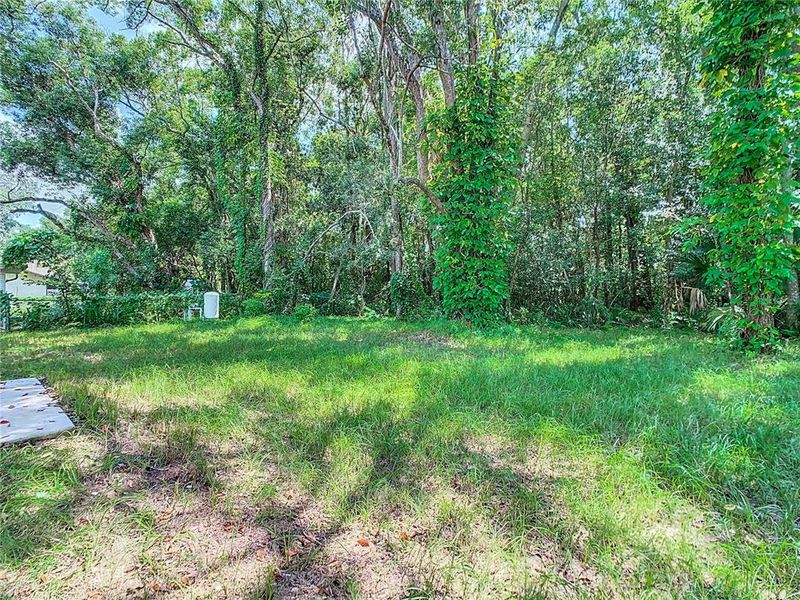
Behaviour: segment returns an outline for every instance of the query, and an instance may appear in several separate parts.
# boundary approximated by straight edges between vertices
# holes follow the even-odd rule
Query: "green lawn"
[[[713,338],[669,331],[530,329],[480,335],[454,325],[422,326],[380,321],[322,319],[300,324],[288,319],[261,318],[215,323],[174,324],[0,336],[0,378],[44,376],[80,424],[77,430],[56,440],[0,449],[0,588],[10,597],[94,598],[143,597],[347,598],[799,597],[800,565],[800,350],[792,348],[778,358],[749,358],[723,350]]]

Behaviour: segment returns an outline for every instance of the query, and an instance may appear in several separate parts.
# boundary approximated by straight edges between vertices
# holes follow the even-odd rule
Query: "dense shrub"
[[[27,330],[46,329],[61,326],[83,326],[120,325],[159,322],[182,318],[186,309],[190,306],[202,306],[203,300],[201,292],[176,292],[174,293],[145,293],[110,296],[96,296],[73,299],[66,299],[61,297],[33,298],[13,298],[11,302],[12,326]],[[226,318],[243,314],[243,300],[232,294],[222,293],[220,297],[220,318]]]
[[[267,308],[263,300],[259,298],[253,297],[254,298],[249,298],[242,301],[242,315],[248,317],[262,316],[267,313]]]
[[[424,291],[418,276],[412,272],[397,272],[392,275],[388,285],[388,299],[389,309],[392,315],[404,320],[426,320],[440,316],[436,302],[429,296]]]
[[[318,312],[317,308],[312,305],[308,303],[303,303],[297,305],[293,311],[292,316],[299,321],[303,322],[311,320],[317,316]]]
[[[10,316],[11,308],[11,297],[8,293],[0,291],[0,329],[6,329],[9,325]]]

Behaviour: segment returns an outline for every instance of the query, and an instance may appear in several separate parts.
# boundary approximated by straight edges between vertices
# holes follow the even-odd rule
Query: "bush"
[[[319,310],[323,308],[327,304],[331,301],[330,291],[318,291],[310,293],[307,297],[309,305],[310,304]]]
[[[269,290],[256,293],[254,297],[263,300],[268,314],[286,314],[293,304],[297,291],[294,281],[286,275],[277,271],[273,276],[269,284]]]
[[[511,321],[516,325],[529,326],[542,326],[547,325],[548,321],[544,314],[540,311],[533,311],[523,306],[513,311]]]
[[[246,317],[253,317],[265,315],[267,311],[264,301],[254,297],[242,301],[242,315]]]
[[[26,330],[34,330],[73,325],[81,326],[122,325],[161,322],[182,318],[185,310],[190,306],[202,306],[203,296],[201,292],[183,292],[163,293],[152,292],[124,295],[102,296],[93,296],[75,299],[53,298],[11,298],[11,325]],[[220,318],[228,318],[240,315],[244,312],[244,304],[241,298],[233,294],[224,293],[220,295]]]
[[[19,301],[12,297],[11,304],[11,315],[12,327],[17,321],[23,330],[30,330],[51,328],[60,324],[64,314],[53,298],[32,298]]]
[[[611,324],[626,327],[636,327],[650,324],[651,317],[646,313],[633,311],[629,309],[618,307],[609,309],[609,319]],[[660,322],[656,314],[654,323]]]
[[[391,277],[388,285],[389,295],[389,305],[392,315],[404,320],[425,320],[439,316],[437,308],[433,300],[424,291],[418,277],[414,274],[409,272],[396,272]]]
[[[365,306],[362,314],[360,317],[365,320],[376,320],[381,318],[380,314],[370,306]]]
[[[5,329],[9,327],[11,314],[11,296],[5,292],[0,292],[0,329]]]
[[[243,310],[243,298],[233,293],[220,293],[220,318],[223,319],[235,317],[241,315]]]
[[[318,310],[312,305],[308,303],[303,303],[297,305],[294,310],[292,316],[300,322],[305,322],[314,319],[318,314]]]
[[[587,296],[574,305],[571,310],[571,321],[580,326],[588,326],[590,327],[607,325],[611,319],[611,313],[604,303],[598,299]]]
[[[751,340],[746,339],[744,329],[749,325],[745,309],[736,305],[725,305],[711,309],[707,312],[705,325],[707,330],[718,335],[734,349],[745,349],[751,352],[764,351],[757,345],[753,345]],[[764,341],[756,340],[764,344],[769,344],[768,350],[780,350],[780,340],[776,335]]]

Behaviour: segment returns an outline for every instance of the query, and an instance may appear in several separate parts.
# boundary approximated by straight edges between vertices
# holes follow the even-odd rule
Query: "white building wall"
[[[47,287],[45,283],[26,279],[19,275],[14,280],[15,275],[5,274],[6,280],[5,284],[6,292],[17,297],[41,297],[47,295]]]

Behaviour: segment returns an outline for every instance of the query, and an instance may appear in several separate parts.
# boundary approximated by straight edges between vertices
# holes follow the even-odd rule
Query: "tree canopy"
[[[57,272],[82,294],[179,289],[188,278],[222,291],[263,298],[270,311],[285,312],[306,301],[331,314],[363,314],[367,309],[410,319],[438,314],[480,324],[547,319],[583,324],[617,322],[699,323],[706,315],[747,347],[769,349],[797,328],[797,183],[800,15],[792,0],[737,1],[699,0],[337,0],[131,0],[96,3],[85,0],[8,0],[0,10],[0,90],[3,229],[9,214],[35,213],[63,251]]]

